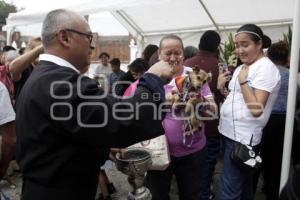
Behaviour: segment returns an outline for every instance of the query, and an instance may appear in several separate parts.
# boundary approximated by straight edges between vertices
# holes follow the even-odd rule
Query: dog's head
[[[189,72],[189,76],[188,74],[191,83],[191,87],[197,90],[201,89],[204,84],[211,81],[212,77],[212,74],[210,73],[208,73],[198,67],[198,66],[194,66],[192,72]]]

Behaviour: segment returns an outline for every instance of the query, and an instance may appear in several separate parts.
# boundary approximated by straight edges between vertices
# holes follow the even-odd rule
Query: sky
[[[99,13],[90,15],[89,18],[89,23],[92,31],[94,32],[98,32],[99,35],[113,36],[114,35],[128,35],[128,31],[108,12],[103,12],[105,13]],[[43,0],[45,1],[37,0],[3,0],[8,3],[12,3],[19,9],[23,8],[27,10],[42,10],[50,7],[50,8],[54,5],[58,5],[62,6],[70,4],[72,2],[76,2],[76,0]],[[40,30],[41,24],[40,25],[36,24],[37,25],[30,26],[26,26],[20,27],[18,28],[22,35],[28,35],[37,36],[40,34]]]

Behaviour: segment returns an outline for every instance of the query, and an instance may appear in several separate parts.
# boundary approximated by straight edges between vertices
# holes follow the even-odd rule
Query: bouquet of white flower
[[[230,66],[236,67],[237,63],[237,58],[236,54],[231,54],[233,55],[230,55],[227,61],[227,64]]]
[[[224,43],[223,47],[220,47],[220,59],[229,66],[236,67],[237,63],[237,57],[234,51],[235,51],[235,47],[232,34],[231,32],[228,36],[228,41]]]

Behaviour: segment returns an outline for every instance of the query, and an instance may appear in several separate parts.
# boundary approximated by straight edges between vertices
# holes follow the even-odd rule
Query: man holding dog
[[[135,104],[148,103],[156,105],[164,101],[164,95],[163,85],[168,82],[173,75],[173,68],[166,62],[160,62],[150,68],[144,76],[140,79],[140,83],[133,98],[121,101],[106,95],[104,91],[99,88],[96,81],[84,76],[80,76],[79,72],[90,64],[90,58],[92,49],[91,45],[93,37],[89,25],[83,17],[71,11],[60,9],[48,13],[43,23],[42,34],[42,40],[45,54],[40,55],[40,62],[27,81],[22,90],[17,105],[17,136],[18,136],[16,157],[23,174],[23,181],[22,200],[94,200],[98,179],[99,168],[108,157],[110,148],[115,147],[119,148],[128,146],[137,142],[159,136],[163,131],[160,120],[155,120],[154,107],[142,106],[138,108],[140,113],[137,117]],[[125,109],[131,111],[121,114],[117,113],[118,109]],[[153,99],[154,95],[162,97]],[[117,105],[120,101],[125,103]],[[116,119],[116,115],[122,119]]]

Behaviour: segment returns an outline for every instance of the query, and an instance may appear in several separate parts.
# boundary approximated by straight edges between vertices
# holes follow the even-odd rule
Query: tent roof
[[[295,0],[226,0],[160,0],[158,1],[148,0],[67,0],[63,1],[59,0],[51,0],[49,4],[38,10],[29,9],[9,15],[7,19],[7,27],[17,26],[42,22],[47,12],[58,7],[70,9],[85,15],[106,11],[110,11],[133,36],[138,37],[144,37],[153,35],[157,35],[170,32],[175,33],[197,32],[213,28],[224,30],[236,27],[246,23],[255,23],[261,26],[279,25],[292,23],[293,11]]]

